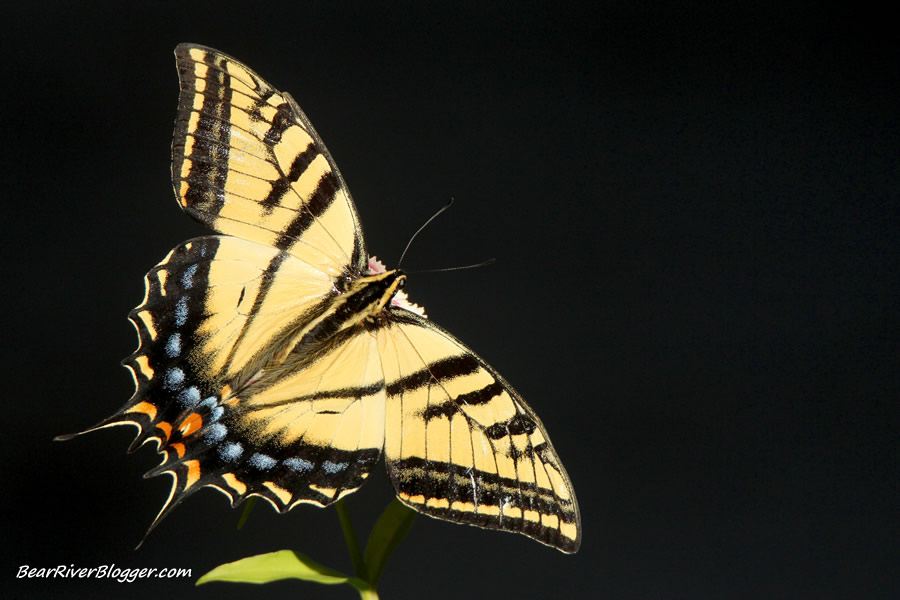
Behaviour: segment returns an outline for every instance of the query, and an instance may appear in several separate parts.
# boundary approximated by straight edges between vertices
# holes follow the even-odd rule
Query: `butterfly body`
[[[139,348],[123,363],[135,377],[136,391],[127,404],[93,429],[128,424],[139,429],[131,448],[153,441],[164,460],[147,475],[167,473],[174,478],[170,496],[151,527],[187,496],[207,485],[220,490],[236,505],[251,495],[266,499],[281,512],[303,503],[326,506],[360,487],[382,455],[400,500],[419,511],[445,520],[522,533],[568,553],[580,545],[580,518],[572,486],[539,419],[507,381],[453,336],[430,321],[405,295],[406,274],[387,269],[368,255],[355,207],[337,167],[312,125],[289,95],[277,91],[241,63],[214,49],[184,44],[175,49],[182,89],[173,144],[173,186],[182,209],[220,234],[193,239],[178,246],[146,275],[144,301],[129,314],[139,336]]]

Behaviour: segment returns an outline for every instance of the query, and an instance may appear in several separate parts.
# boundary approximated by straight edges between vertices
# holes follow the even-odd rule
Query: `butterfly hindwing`
[[[393,308],[379,340],[388,396],[385,456],[388,471],[401,501],[421,512],[451,521],[522,533],[567,552],[575,552],[580,544],[580,518],[572,485],[539,419],[516,392],[498,373],[451,335],[420,316]]]
[[[279,92],[239,61],[213,49],[182,44],[175,49],[181,89],[173,146],[172,176],[177,199],[187,212],[216,231],[254,241],[303,256],[308,262],[346,265],[362,271],[367,261],[359,220],[343,178],[314,128],[290,95]]]
[[[154,440],[165,459],[150,475],[169,473],[174,477],[172,492],[157,521],[186,496],[208,484],[228,494],[234,505],[250,494],[263,496],[282,512],[303,501],[324,506],[360,486],[381,454],[385,405],[383,379],[371,336],[355,336],[343,344],[331,345],[314,356],[275,355],[273,349],[284,348],[293,333],[323,313],[332,301],[333,287],[331,278],[295,257],[267,246],[232,237],[211,235],[181,244],[147,274],[145,299],[130,315],[139,335],[140,347],[124,363],[134,375],[137,391],[124,408],[99,426],[134,424],[140,429],[132,447]],[[329,367],[339,360],[356,378],[341,377]]]

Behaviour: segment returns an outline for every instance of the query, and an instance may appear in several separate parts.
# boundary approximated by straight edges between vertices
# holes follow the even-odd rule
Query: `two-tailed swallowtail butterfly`
[[[219,51],[196,45],[179,45],[175,51],[181,88],[172,152],[172,178],[178,202],[188,214],[219,233],[181,243],[146,275],[144,301],[129,314],[139,336],[139,347],[124,363],[136,381],[136,393],[122,409],[90,430],[130,423],[139,429],[131,449],[153,440],[164,459],[149,475],[168,473],[174,478],[171,494],[150,529],[185,497],[207,485],[224,492],[235,506],[249,496],[263,497],[282,513],[302,502],[325,507],[360,487],[382,455],[399,499],[413,509],[439,519],[521,533],[568,553],[580,545],[580,519],[573,487],[538,417],[506,380],[456,338],[426,318],[422,309],[406,300],[404,272],[387,269],[368,255],[356,210],[336,164],[310,122],[289,94],[277,91],[246,66]]]

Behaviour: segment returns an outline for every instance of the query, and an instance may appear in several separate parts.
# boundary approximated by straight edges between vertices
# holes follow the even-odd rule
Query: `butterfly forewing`
[[[302,256],[308,262],[363,269],[367,259],[357,214],[341,175],[315,130],[289,94],[282,94],[241,63],[217,51],[199,46],[181,45],[175,50],[181,90],[173,147],[172,179],[178,200],[188,213],[217,231],[265,244]]]
[[[426,320],[407,311],[392,310],[391,323],[381,332],[380,345],[388,395],[385,459],[391,479],[402,502],[422,512],[446,520],[521,533],[570,553],[576,551],[580,543],[580,519],[572,485],[539,419],[501,376],[450,334]]]

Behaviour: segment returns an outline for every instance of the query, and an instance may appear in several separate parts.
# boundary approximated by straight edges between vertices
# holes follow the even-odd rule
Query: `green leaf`
[[[357,590],[362,600],[379,600],[374,586],[356,577],[351,577],[316,562],[304,554],[288,550],[283,550],[249,557],[220,565],[199,578],[195,585],[216,581],[260,584],[290,578],[330,585],[346,583]]]
[[[317,563],[304,554],[288,550],[274,552],[252,556],[220,565],[204,575],[197,581],[197,585],[213,581],[221,581],[251,583],[266,583],[282,579],[293,578],[325,584],[336,584],[347,583],[351,578],[343,573]]]
[[[370,534],[365,551],[365,561],[369,582],[375,587],[389,558],[407,534],[416,517],[416,512],[407,507],[395,498],[386,508],[377,520]]]

